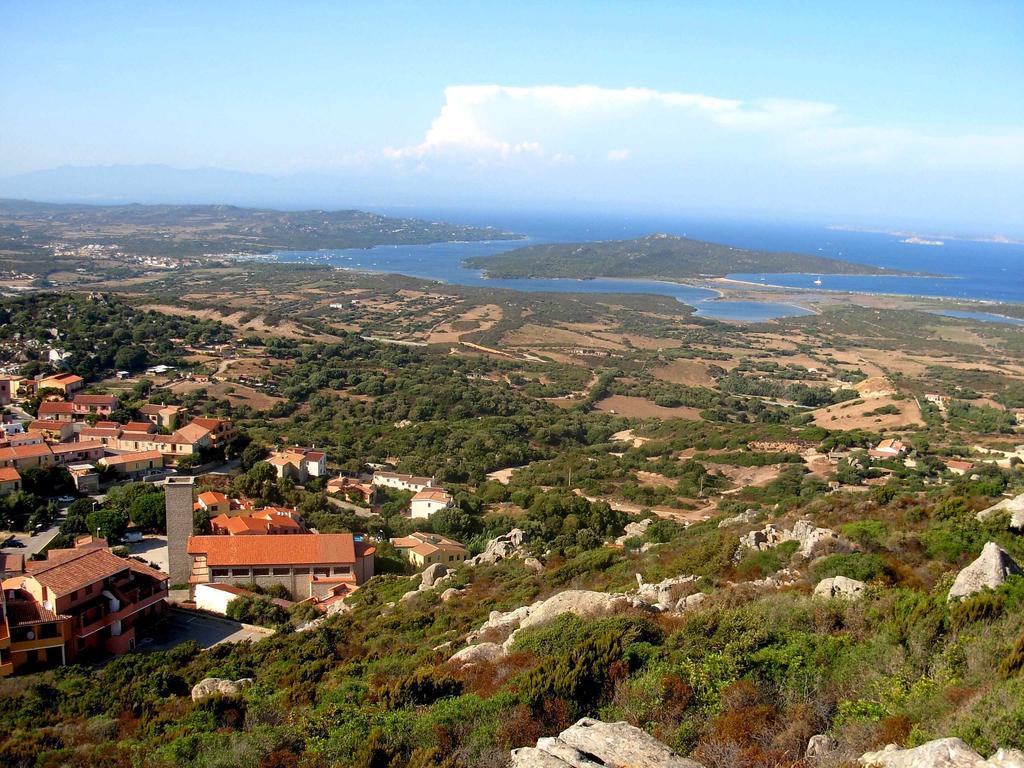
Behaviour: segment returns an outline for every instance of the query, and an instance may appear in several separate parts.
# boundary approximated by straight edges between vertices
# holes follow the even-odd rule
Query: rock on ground
[[[608,723],[590,718],[583,718],[556,737],[539,739],[536,747],[512,750],[512,768],[655,768],[703,768],[698,763],[678,756],[667,746],[642,730],[624,722]]]
[[[1024,532],[1024,494],[1022,494],[1010,499],[1004,499],[997,503],[977,513],[976,518],[980,521],[984,522],[999,514],[1004,512],[1009,514],[1009,528],[1015,531]]]
[[[928,742],[918,747],[910,749],[901,749],[892,743],[880,751],[866,753],[859,760],[860,765],[870,768],[1024,768],[1024,753],[1017,750],[1000,750],[987,761],[958,738],[945,738]]]
[[[774,548],[786,541],[797,541],[799,545],[798,554],[804,557],[810,557],[820,545],[834,546],[839,543],[839,536],[830,529],[818,527],[806,520],[800,520],[794,524],[793,529],[786,529],[776,523],[769,523],[763,529],[752,531],[740,538],[740,547],[736,556],[741,556],[744,549],[763,551]]]
[[[504,650],[502,646],[495,643],[486,642],[464,648],[451,656],[450,661],[461,664],[470,664],[494,661],[504,655]]]
[[[652,524],[653,520],[648,518],[641,521],[629,523],[625,525],[623,535],[616,538],[614,543],[618,546],[623,546],[628,539],[641,536],[645,533],[648,527]]]
[[[526,537],[521,529],[515,528],[510,531],[489,541],[484,551],[474,557],[467,560],[467,564],[474,566],[485,564],[492,564],[508,558],[523,555],[522,546]]]
[[[678,593],[680,589],[697,584],[698,576],[686,575],[667,578],[657,583],[645,583],[641,575],[636,573],[638,585],[637,594],[640,599],[663,611],[672,610],[680,598]]]
[[[431,588],[440,579],[448,575],[452,571],[447,565],[440,563],[435,563],[428,566],[420,574],[422,588]]]
[[[865,582],[842,576],[838,576],[824,579],[814,588],[814,597],[833,598],[840,598],[854,600],[862,598],[866,587]]]
[[[995,589],[1004,583],[1010,575],[1021,574],[1021,568],[1006,551],[993,542],[985,544],[980,556],[958,574],[948,596],[949,601],[965,598],[977,593],[986,588]]]
[[[760,513],[755,509],[747,509],[746,511],[724,519],[719,523],[718,527],[721,528],[744,524],[749,524],[755,522]]]
[[[837,742],[833,738],[826,734],[818,734],[810,737],[805,752],[805,756],[810,758],[823,757],[833,752],[837,747]]]
[[[194,702],[213,695],[222,695],[227,696],[236,695],[253,683],[252,678],[242,678],[235,681],[213,677],[203,679],[192,688],[191,697]]]

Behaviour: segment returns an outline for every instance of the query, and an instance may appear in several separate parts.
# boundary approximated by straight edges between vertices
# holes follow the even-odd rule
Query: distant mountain
[[[305,250],[371,247],[377,245],[504,239],[515,239],[520,236],[496,229],[391,217],[355,210],[312,210],[290,211],[222,205],[99,205],[43,203],[21,200],[0,200],[0,249],[19,250],[58,241],[81,245],[116,245],[124,251],[140,255],[191,256],[213,253],[266,252],[279,249]]]
[[[492,256],[470,258],[465,263],[469,266],[485,270],[489,276],[497,278],[587,278],[606,277],[639,278],[691,278],[755,272],[776,273],[865,274],[904,274],[893,270],[811,255],[753,250],[663,234],[655,234],[631,240],[535,245]]]

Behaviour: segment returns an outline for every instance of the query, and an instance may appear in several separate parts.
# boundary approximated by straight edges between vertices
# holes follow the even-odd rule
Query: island
[[[577,243],[558,243],[528,246],[497,255],[468,258],[463,265],[484,270],[489,278],[573,278],[582,279],[603,277],[683,279],[727,276],[732,273],[799,273],[871,275],[882,274],[909,274],[874,266],[805,254],[755,250],[708,242],[667,234],[653,234],[639,239]]]

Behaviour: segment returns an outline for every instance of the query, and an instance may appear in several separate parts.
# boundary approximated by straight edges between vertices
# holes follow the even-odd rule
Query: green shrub
[[[847,554],[836,554],[825,557],[811,568],[815,581],[837,576],[843,576],[865,582],[881,580],[891,583],[894,579],[894,575],[882,557],[872,554],[851,553]]]
[[[392,710],[410,706],[419,706],[431,704],[439,699],[458,696],[462,693],[462,683],[449,672],[431,668],[419,668],[409,675],[391,684],[380,693],[381,704],[387,709]]]
[[[842,534],[848,539],[866,547],[880,546],[888,531],[884,524],[876,520],[860,520],[844,524],[841,529]]]

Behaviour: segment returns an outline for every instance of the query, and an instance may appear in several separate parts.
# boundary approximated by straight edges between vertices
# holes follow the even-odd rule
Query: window
[[[333,568],[333,573],[336,575],[345,575],[350,574],[351,570],[349,566],[337,566]]]
[[[269,575],[269,568],[253,568],[253,577],[265,576]]]
[[[330,568],[322,567],[317,567],[313,569],[313,573],[317,575],[326,576],[330,575]]]
[[[227,577],[229,574],[228,569],[220,568],[212,569],[212,576],[216,578],[217,577]]]
[[[230,570],[232,576],[239,576],[248,577],[250,574],[250,569],[246,568],[234,568]]]
[[[89,584],[85,586],[84,590],[86,595],[91,594],[93,591],[93,584]]]
[[[297,567],[292,570],[296,574],[308,574],[309,572],[309,568],[301,567]]]
[[[272,569],[273,575],[278,576],[286,576],[290,574],[290,569],[283,567],[276,567]]]

